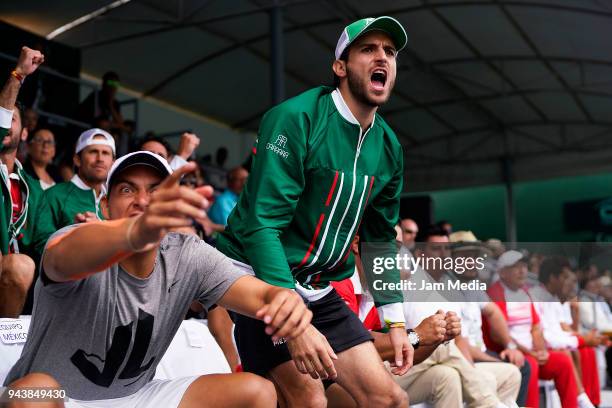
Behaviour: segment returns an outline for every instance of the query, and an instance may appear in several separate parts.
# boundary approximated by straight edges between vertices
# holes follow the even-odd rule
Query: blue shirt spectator
[[[227,219],[237,202],[240,192],[241,192],[248,177],[248,173],[243,167],[237,167],[229,171],[227,178],[227,182],[228,188],[220,195],[216,199],[208,214],[211,221],[216,224],[225,225],[227,224]]]

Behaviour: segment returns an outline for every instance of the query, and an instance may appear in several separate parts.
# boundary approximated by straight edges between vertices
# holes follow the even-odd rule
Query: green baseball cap
[[[382,16],[374,18],[366,18],[356,21],[345,27],[338,41],[335,51],[335,58],[339,60],[342,54],[348,46],[354,42],[358,37],[370,31],[379,30],[388,34],[391,38],[398,52],[404,48],[407,42],[407,35],[403,27],[400,22],[393,18],[388,16]]]

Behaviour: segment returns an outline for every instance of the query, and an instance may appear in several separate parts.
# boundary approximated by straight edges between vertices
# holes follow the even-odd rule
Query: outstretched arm
[[[303,300],[295,291],[270,285],[252,276],[244,276],[236,281],[217,302],[221,306],[247,316],[263,320],[266,325],[266,333],[271,336],[274,341],[284,338],[289,339],[299,336],[309,325],[313,314],[306,306]]]
[[[141,216],[110,221],[93,222],[81,225],[60,236],[53,237],[49,240],[43,258],[43,268],[48,278],[57,282],[62,282],[81,279],[103,270],[133,253],[154,249],[169,229],[191,225],[191,218],[202,219],[208,201],[202,196],[210,191],[200,193],[179,185],[180,176],[194,170],[194,164],[189,164],[176,171],[165,179],[152,194],[150,203]]]

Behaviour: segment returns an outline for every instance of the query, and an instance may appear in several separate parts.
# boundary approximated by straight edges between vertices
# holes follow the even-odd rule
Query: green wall
[[[514,189],[517,224],[517,237],[519,242],[575,242],[592,240],[593,234],[589,232],[566,232],[563,220],[563,206],[564,202],[612,197],[612,173],[555,179],[539,181],[516,183]],[[434,203],[434,213],[436,220],[446,219],[451,221],[455,230],[472,230],[479,239],[498,238],[502,240],[506,239],[505,216],[505,188],[501,185],[418,193],[413,194],[430,194]]]

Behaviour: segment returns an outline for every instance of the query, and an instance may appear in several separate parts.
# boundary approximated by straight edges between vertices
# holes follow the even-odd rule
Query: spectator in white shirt
[[[571,355],[572,359],[577,386],[579,407],[593,407],[593,403],[598,405],[600,401],[599,382],[597,374],[597,363],[593,347],[598,346],[603,339],[594,331],[590,331],[583,335],[564,330],[562,326],[565,313],[560,300],[566,290],[566,284],[573,274],[569,261],[564,257],[550,257],[544,259],[540,266],[539,277],[540,284],[530,289],[530,294],[533,300],[536,310],[540,317],[544,339],[548,348]]]

